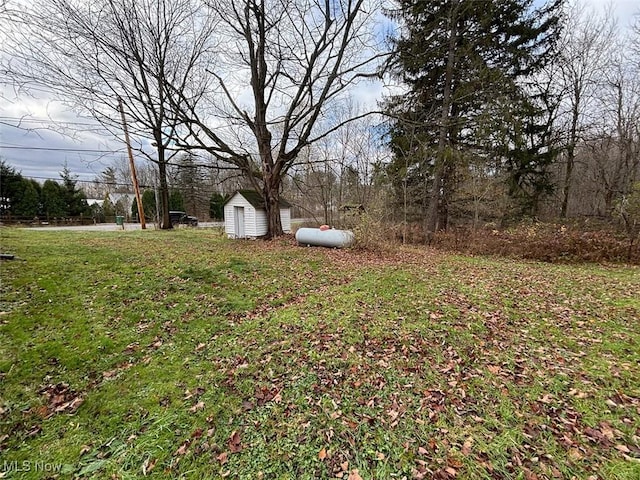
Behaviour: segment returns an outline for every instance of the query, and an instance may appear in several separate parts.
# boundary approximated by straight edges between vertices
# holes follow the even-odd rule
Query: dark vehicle
[[[198,220],[196,217],[187,215],[186,212],[180,211],[170,211],[170,217],[172,226],[181,225],[179,224],[193,226],[195,227],[198,226]]]

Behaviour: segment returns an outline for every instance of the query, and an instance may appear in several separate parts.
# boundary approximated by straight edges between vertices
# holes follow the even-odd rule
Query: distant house
[[[131,210],[135,197],[135,193],[108,193],[108,199],[115,208],[116,215],[121,215],[126,217],[127,221],[131,218]]]
[[[87,198],[86,200],[88,205],[91,207],[95,205],[96,205],[101,208],[104,202],[104,199],[97,199]]]
[[[232,195],[224,205],[225,232],[229,238],[257,238],[266,235],[268,230],[268,225],[266,211],[264,207],[264,201],[261,195],[254,190],[239,190]],[[291,204],[284,199],[280,199],[280,215],[283,231],[287,233],[291,231]]]
[[[108,193],[108,198],[110,202],[114,205],[120,203],[126,208],[130,209],[133,202],[135,198],[135,193]]]

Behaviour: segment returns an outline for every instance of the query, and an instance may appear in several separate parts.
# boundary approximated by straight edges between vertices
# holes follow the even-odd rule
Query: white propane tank
[[[320,246],[334,248],[342,248],[351,246],[355,239],[353,232],[344,230],[330,229],[326,230],[322,230],[318,228],[301,228],[297,230],[295,237],[299,245],[314,246]]]

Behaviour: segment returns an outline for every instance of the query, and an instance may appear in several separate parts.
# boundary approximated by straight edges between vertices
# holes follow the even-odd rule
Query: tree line
[[[12,6],[4,14],[10,20],[2,69],[13,84],[25,88],[43,86],[58,92],[59,98],[92,115],[116,136],[122,136],[117,104],[122,100],[139,155],[152,165],[146,183],[153,186],[155,208],[162,212],[162,226],[169,228],[170,193],[178,188],[185,200],[185,210],[206,212],[214,193],[222,197],[237,188],[254,188],[263,194],[268,215],[270,237],[282,233],[277,205],[281,195],[294,202],[302,215],[337,224],[363,211],[402,225],[418,224],[427,237],[456,224],[506,224],[527,217],[548,219],[587,216],[614,218],[635,193],[640,171],[640,23],[629,29],[619,29],[611,11],[593,12],[577,1],[487,0],[338,0],[324,3],[301,0],[254,0],[206,2],[195,0],[100,0],[89,5],[78,0],[52,0]],[[360,105],[355,99],[371,79],[393,85],[377,108]]]
[[[91,217],[93,213],[87,202],[85,193],[77,185],[77,181],[66,166],[60,174],[61,182],[53,180],[46,180],[42,185],[35,180],[26,178],[3,160],[0,160],[0,217],[16,217],[24,219],[44,219],[48,221],[55,219],[83,216]]]
[[[581,215],[613,216],[616,205],[629,195],[640,176],[640,71],[639,28],[627,35],[617,28],[610,11],[600,15],[576,3],[550,2],[536,9],[527,1],[480,2],[460,0],[424,2],[402,1],[393,13],[406,28],[395,40],[397,56],[392,71],[408,88],[408,92],[389,98],[386,105],[391,115],[389,139],[394,158],[385,168],[394,189],[395,206],[415,220],[422,218],[427,235],[447,226],[448,222],[508,221],[525,217],[560,218]]]

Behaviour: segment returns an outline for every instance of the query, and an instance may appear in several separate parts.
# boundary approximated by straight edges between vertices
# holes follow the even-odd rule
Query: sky
[[[42,90],[27,95],[15,92],[11,86],[0,84],[0,157],[27,177],[36,179],[42,182],[47,179],[60,180],[60,173],[65,166],[80,180],[91,180],[98,176],[105,168],[126,156],[125,145],[100,131],[100,127],[89,118],[83,118],[62,104],[52,101],[46,91]],[[610,3],[617,18],[621,29],[629,28],[635,15],[640,9],[638,0],[583,0],[596,9],[603,8]],[[357,103],[373,107],[382,97],[384,89],[380,82],[374,82],[361,87],[353,93]]]

